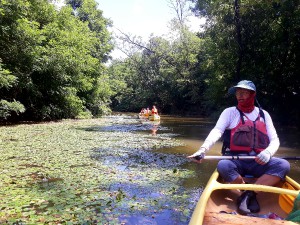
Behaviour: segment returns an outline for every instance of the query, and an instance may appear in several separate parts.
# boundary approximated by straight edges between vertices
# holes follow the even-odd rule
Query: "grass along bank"
[[[178,146],[183,144],[174,139],[174,134],[162,134],[154,137],[150,134],[136,131],[150,130],[151,124],[143,124],[135,117],[115,116],[100,119],[80,120],[66,120],[59,122],[55,122],[36,124],[25,124],[0,127],[0,153],[1,157],[0,166],[0,224],[138,224],[143,221],[152,224],[187,224],[194,205],[192,198],[197,195],[197,191],[185,190],[181,187],[181,180],[192,175],[191,171],[179,169],[180,165],[185,162],[185,158],[174,155],[158,153],[152,151],[164,147]]]

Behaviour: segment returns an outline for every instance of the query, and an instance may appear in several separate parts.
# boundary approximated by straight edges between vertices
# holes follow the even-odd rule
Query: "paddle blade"
[[[299,193],[295,200],[294,205],[292,212],[287,216],[289,217],[286,217],[286,220],[291,221],[298,223],[300,222],[300,193]]]
[[[295,199],[295,197],[290,195],[282,194],[280,194],[279,197],[279,204],[283,211],[284,211],[288,214],[292,211]],[[282,188],[291,190],[295,190],[295,189],[292,185],[287,182],[285,182],[282,187]]]

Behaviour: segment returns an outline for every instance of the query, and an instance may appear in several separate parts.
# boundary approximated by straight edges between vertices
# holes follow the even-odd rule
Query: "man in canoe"
[[[187,157],[200,164],[207,151],[223,136],[224,144],[223,142],[222,155],[244,155],[257,156],[252,160],[220,160],[217,166],[217,170],[226,183],[245,183],[242,176],[249,175],[257,178],[256,184],[272,186],[276,185],[279,181],[284,179],[290,169],[290,164],[286,160],[274,157],[273,156],[279,148],[279,139],[271,118],[268,112],[254,105],[256,93],[256,87],[252,81],[242,80],[237,85],[230,88],[229,91],[230,94],[235,94],[237,101],[237,106],[226,108],[221,114],[215,126],[211,131],[198,151]],[[254,191],[244,191],[237,201],[237,209],[240,214],[256,213],[261,210]]]

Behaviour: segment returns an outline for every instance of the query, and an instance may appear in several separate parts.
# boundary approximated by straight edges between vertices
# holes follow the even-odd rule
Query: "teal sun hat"
[[[252,81],[247,80],[243,80],[239,82],[238,81],[237,85],[233,86],[234,87],[229,88],[228,93],[231,94],[235,94],[237,88],[241,88],[249,90],[256,92],[256,87]]]

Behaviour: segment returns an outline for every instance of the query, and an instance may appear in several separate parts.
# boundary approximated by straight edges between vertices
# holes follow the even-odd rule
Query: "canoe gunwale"
[[[207,184],[207,185],[202,193],[200,198],[198,202],[197,203],[191,218],[189,225],[202,225],[203,223],[205,213],[205,209],[208,201],[213,191],[222,189],[231,190],[239,189],[242,190],[247,190],[267,192],[275,193],[280,194],[284,194],[291,195],[297,197],[300,192],[300,185],[295,181],[291,178],[287,176],[286,181],[299,190],[294,190],[286,189],[279,187],[273,187],[264,185],[250,184],[227,184],[221,183],[217,180],[219,176],[219,173],[215,170],[209,180]]]
[[[160,120],[160,116],[155,114],[153,115],[149,115],[148,119],[151,121],[156,121]]]

